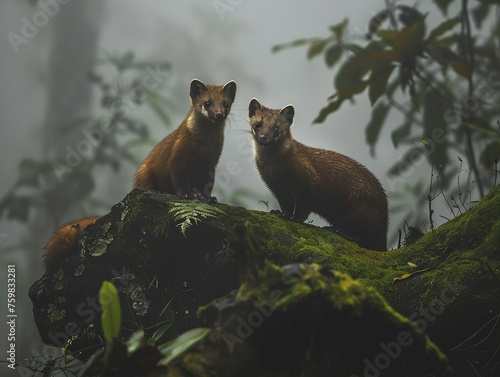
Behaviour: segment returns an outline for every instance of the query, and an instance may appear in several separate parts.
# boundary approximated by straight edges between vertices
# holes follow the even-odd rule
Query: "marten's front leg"
[[[293,221],[299,222],[301,223],[305,221],[308,217],[312,211],[311,209],[311,205],[310,200],[311,196],[306,194],[303,194],[296,199],[294,212],[290,219]]]

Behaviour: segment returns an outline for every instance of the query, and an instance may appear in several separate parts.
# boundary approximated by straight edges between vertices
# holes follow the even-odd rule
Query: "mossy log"
[[[61,347],[73,338],[68,349],[84,359],[102,345],[97,292],[103,280],[111,280],[118,287],[124,311],[122,334],[125,338],[140,327],[151,336],[163,321],[170,321],[171,326],[161,339],[170,339],[190,328],[210,324],[206,316],[196,317],[197,309],[239,287],[239,272],[235,262],[234,225],[246,223],[252,225],[255,237],[265,258],[279,266],[300,263],[312,263],[349,275],[367,287],[375,288],[396,311],[409,318],[417,330],[426,332],[458,369],[472,361],[476,367],[492,368],[491,359],[497,344],[491,342],[491,335],[500,332],[489,321],[500,313],[500,188],[495,188],[476,207],[421,238],[416,244],[396,250],[379,252],[363,249],[328,230],[283,220],[272,214],[219,204],[212,205],[223,212],[211,212],[208,205],[178,204],[176,197],[136,188],[106,215],[85,230],[79,240],[78,251],[67,259],[54,275],[41,277],[30,289],[36,322],[43,341]],[[467,344],[470,340],[483,346],[477,355]],[[355,342],[362,344],[367,340],[360,338]]]

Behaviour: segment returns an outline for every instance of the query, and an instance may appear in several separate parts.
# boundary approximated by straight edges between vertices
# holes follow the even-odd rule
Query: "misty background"
[[[278,209],[278,205],[259,177],[253,162],[247,110],[250,99],[256,96],[266,107],[279,108],[292,103],[296,111],[292,132],[295,138],[306,145],[333,150],[348,155],[368,167],[381,182],[391,198],[430,175],[430,167],[422,161],[416,165],[414,173],[396,186],[390,184],[386,175],[388,168],[403,155],[405,149],[394,150],[389,133],[402,122],[392,114],[387,121],[390,126],[383,128],[374,156],[365,142],[365,127],[370,118],[371,108],[367,96],[360,96],[355,103],[344,105],[323,124],[312,125],[312,121],[334,91],[333,82],[334,71],[327,68],[322,57],[307,61],[305,48],[287,49],[277,53],[271,51],[273,46],[298,39],[327,35],[329,26],[349,18],[349,33],[354,39],[366,32],[369,19],[384,6],[383,0],[368,2],[346,2],[342,0],[318,0],[313,2],[252,0],[212,1],[193,0],[180,2],[116,0],[98,1],[66,1],[25,41],[13,46],[9,33],[21,35],[25,20],[32,21],[37,12],[44,12],[39,3],[19,0],[5,0],[0,3],[0,111],[1,116],[0,159],[1,163],[0,198],[6,195],[19,175],[19,164],[26,159],[36,160],[66,156],[69,147],[74,149],[85,137],[81,132],[61,133],[58,127],[83,117],[105,117],[101,104],[102,94],[87,78],[99,56],[132,52],[137,61],[148,62],[159,84],[157,91],[170,103],[166,110],[172,123],[168,126],[147,106],[129,105],[129,115],[142,120],[148,126],[150,144],[132,147],[129,152],[138,162],[125,161],[117,172],[106,166],[94,170],[96,183],[91,196],[96,206],[71,204],[72,198],[61,195],[58,200],[73,206],[65,212],[54,208],[59,214],[56,225],[46,210],[30,210],[28,223],[1,218],[0,225],[1,287],[6,287],[7,264],[16,264],[18,322],[16,343],[18,360],[53,350],[42,344],[32,318],[31,305],[27,293],[30,286],[42,276],[42,249],[52,232],[60,225],[80,217],[106,213],[130,191],[136,168],[152,147],[181,123],[189,109],[188,87],[191,79],[197,78],[208,84],[222,84],[234,79],[238,86],[232,113],[227,123],[224,149],[217,171],[215,195],[222,202],[259,210]],[[394,247],[403,218],[390,208],[389,247]],[[101,66],[97,70],[111,82],[117,73],[109,67]],[[426,217],[425,209],[416,208],[411,195],[405,195],[405,205]],[[0,328],[1,343],[5,344],[6,328],[3,324]],[[5,288],[0,294],[2,308],[6,307]],[[169,62],[169,70],[163,69],[159,62]],[[323,223],[313,217],[314,225]],[[430,20],[440,15],[429,14]],[[421,10],[430,5],[422,3]]]

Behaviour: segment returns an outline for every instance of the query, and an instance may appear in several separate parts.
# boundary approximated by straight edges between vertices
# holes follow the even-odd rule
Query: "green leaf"
[[[448,48],[440,46],[432,45],[425,45],[425,52],[433,59],[438,63],[442,65],[450,65],[455,62],[460,61],[460,57],[455,53]]]
[[[156,342],[157,341],[170,329],[173,324],[173,321],[171,320],[167,320],[169,321],[164,321],[160,327],[152,334],[151,339],[152,339]]]
[[[397,148],[402,140],[407,136],[410,134],[411,120],[407,119],[401,126],[391,132],[391,139],[393,144],[395,148]]]
[[[366,127],[365,132],[366,140],[370,147],[370,152],[373,156],[375,152],[374,146],[378,140],[381,130],[387,115],[389,109],[388,105],[380,103],[374,109],[370,120]]]
[[[471,11],[475,24],[477,28],[481,28],[483,22],[487,15],[488,15],[489,7],[487,4],[478,4],[478,6]]]
[[[307,39],[300,39],[287,43],[275,45],[272,48],[272,52],[278,52],[284,49],[292,48],[302,46],[308,44],[310,44],[319,40],[319,38],[311,38]]]
[[[482,136],[487,138],[491,138],[500,139],[500,130],[495,130],[497,129],[492,128],[488,122],[473,116],[468,119],[468,121],[464,124],[470,129],[478,132]]]
[[[343,51],[343,47],[342,46],[338,44],[333,44],[335,45],[332,45],[326,50],[325,55],[325,62],[328,67],[333,67],[341,57]]]
[[[447,130],[447,123],[443,119],[443,115],[449,108],[449,104],[446,99],[441,96],[439,92],[435,90],[430,90],[425,96],[423,114],[423,119],[424,130],[421,138],[433,141],[433,150],[426,154],[431,164],[438,169],[441,174],[448,161],[448,145],[447,141],[441,142],[435,137],[437,131],[440,134],[446,134]]]
[[[433,1],[443,14],[446,15],[448,10],[448,6],[454,1],[452,0],[433,0]]]
[[[369,97],[372,107],[380,96],[384,94],[388,80],[395,67],[392,63],[387,65],[382,65],[381,67],[377,67],[374,71],[373,69],[369,80]]]
[[[348,60],[344,61],[337,74],[334,81],[336,89],[339,93],[348,90],[354,85],[358,84],[370,70],[372,63],[378,59],[387,58],[386,56],[387,52],[384,52],[384,46],[378,42],[371,42],[358,53]]]
[[[181,355],[192,346],[201,340],[209,333],[210,329],[206,328],[196,328],[187,331],[176,338],[164,344],[159,346],[159,350],[165,357],[157,364],[164,366],[168,365],[170,362]]]
[[[129,355],[133,353],[145,345],[145,339],[144,330],[136,330],[130,337],[126,342],[127,350],[127,351]]]
[[[330,113],[335,112],[340,106],[344,100],[352,98],[352,96],[361,92],[365,90],[368,84],[368,81],[360,81],[355,83],[349,87],[343,90],[338,92],[330,97],[332,99],[338,98],[327,105],[327,106],[320,110],[320,112],[317,117],[313,121],[313,123],[322,123]]]
[[[427,41],[431,42],[433,41],[457,25],[461,23],[461,18],[457,16],[446,20],[444,21],[430,32]]]
[[[326,45],[327,41],[325,40],[322,40],[312,43],[310,46],[307,53],[307,58],[310,59],[311,59],[318,55],[322,53],[324,48]]]
[[[102,285],[99,292],[99,301],[102,309],[101,320],[104,336],[107,343],[111,343],[119,335],[121,326],[121,308],[118,293],[114,285],[108,281],[103,281]]]
[[[343,45],[343,48],[353,54],[356,55],[362,52],[363,49],[364,48],[356,44],[352,43],[350,44],[348,43]]]
[[[319,114],[318,115],[313,121],[313,123],[323,123],[327,116],[331,113],[335,112],[339,108],[343,101],[344,100],[338,100],[336,101],[330,102],[327,106],[321,109]]]
[[[485,168],[490,169],[495,166],[495,161],[500,161],[500,140],[496,140],[492,142],[489,142],[482,151],[480,155],[479,159],[481,163]]]
[[[416,22],[412,23],[408,26],[404,27],[399,33],[398,37],[394,40],[394,49],[400,56],[405,57],[415,57],[424,38],[425,34],[425,17],[423,17]]]
[[[404,5],[397,5],[395,8],[399,10],[399,19],[405,26],[409,26],[422,21],[424,17],[425,16],[416,9],[416,8]]]
[[[391,43],[391,46],[399,35],[399,31],[390,29],[383,29],[377,31],[377,36],[383,40]]]
[[[344,34],[349,22],[347,18],[344,18],[343,21],[337,24],[330,26],[329,28],[335,36],[337,41],[340,42],[344,39],[343,38]]]

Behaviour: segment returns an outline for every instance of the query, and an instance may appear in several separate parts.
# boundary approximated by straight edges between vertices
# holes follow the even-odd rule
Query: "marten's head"
[[[234,81],[230,81],[223,86],[211,85],[206,85],[198,79],[192,79],[190,86],[190,93],[191,103],[196,112],[203,115],[213,122],[224,122],[229,113],[234,100],[236,91],[236,84]]]
[[[249,104],[249,112],[250,124],[255,142],[263,147],[272,144],[280,147],[291,140],[290,128],[293,122],[294,113],[294,107],[291,105],[287,105],[280,110],[276,109],[270,109],[262,106],[256,98],[253,98]]]

